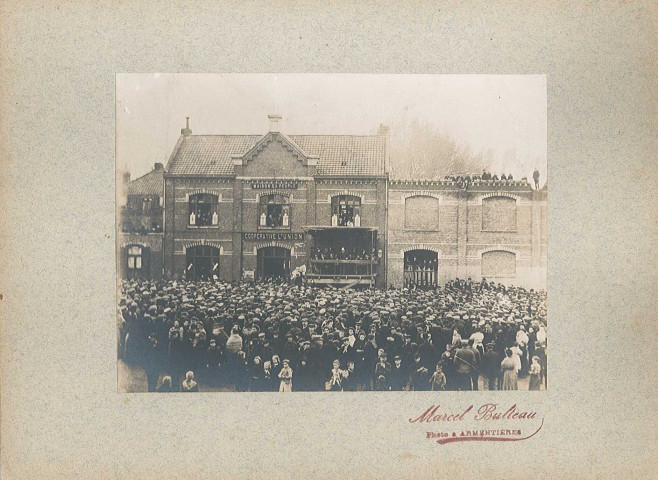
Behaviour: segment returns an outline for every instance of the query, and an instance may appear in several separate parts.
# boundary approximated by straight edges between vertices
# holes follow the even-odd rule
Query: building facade
[[[536,192],[525,179],[520,181],[477,180],[465,187],[454,181],[426,181],[392,180],[389,184],[389,240],[388,247],[389,283],[396,285],[435,285],[457,278],[479,281],[483,278],[499,283],[521,285],[531,288],[546,288],[547,246],[547,188]]]
[[[214,278],[229,281],[275,277],[289,278],[293,272],[305,269],[307,281],[319,284],[364,284],[385,287],[386,255],[386,136],[303,135],[290,137],[279,131],[280,116],[270,116],[270,131],[264,135],[228,135],[194,136],[188,127],[183,129],[169,161],[164,178],[165,201],[164,222],[164,273],[168,276],[184,276],[191,279]]]
[[[303,271],[307,283],[347,286],[365,285],[383,288],[389,285],[431,287],[454,278],[486,279],[533,288],[546,288],[547,190],[534,190],[526,180],[477,180],[465,185],[456,181],[396,180],[388,177],[388,128],[381,126],[378,135],[286,135],[280,131],[280,116],[271,115],[269,132],[264,135],[193,135],[187,122],[165,168],[153,170],[161,175],[161,190],[147,190],[153,200],[158,192],[162,230],[145,233],[123,232],[119,254],[122,276],[135,276],[135,260],[131,260],[130,247],[140,245],[149,250],[149,270],[152,278],[218,279],[226,281],[253,280],[275,277],[289,278]],[[146,181],[141,178],[129,183],[135,205],[141,201],[143,214]],[[132,223],[155,225],[153,218],[136,221],[129,194],[125,213],[133,212]],[[141,181],[141,188],[132,185]]]

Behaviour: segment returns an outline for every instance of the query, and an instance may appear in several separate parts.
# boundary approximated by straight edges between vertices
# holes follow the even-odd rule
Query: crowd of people
[[[342,245],[340,246],[336,246],[321,248],[311,247],[310,259],[325,260],[369,260],[376,255],[374,251],[370,252],[366,249],[361,249],[354,246],[347,246]]]
[[[364,275],[373,274],[370,270],[370,265],[366,263],[360,264],[341,264],[342,260],[368,262],[372,259],[376,259],[376,252],[373,250],[361,248],[353,246],[336,245],[338,246],[319,248],[311,247],[309,269],[308,273],[312,274],[335,275]],[[317,262],[313,260],[331,261],[329,263]]]
[[[118,314],[119,354],[124,362],[145,368],[149,391],[199,391],[199,384],[210,389],[244,391],[346,391],[518,389],[519,377],[529,376],[529,389],[539,390],[546,386],[546,292],[488,282],[457,279],[434,289],[343,290],[277,282],[232,284],[219,282],[153,281],[122,281]]]
[[[496,174],[492,174],[485,169],[481,174],[448,174],[443,178],[448,181],[454,182],[461,188],[468,188],[471,184],[476,184],[482,181],[502,182],[506,183],[514,181],[513,174],[502,174],[499,176]],[[533,180],[535,189],[539,191],[539,183],[540,173],[536,168],[533,172]],[[527,177],[522,177],[521,182],[527,183]]]

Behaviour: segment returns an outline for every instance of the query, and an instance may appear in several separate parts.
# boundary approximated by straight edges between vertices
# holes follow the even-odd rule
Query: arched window
[[[404,287],[431,288],[437,287],[438,282],[438,253],[429,250],[419,249],[405,252],[404,257]]]
[[[192,195],[189,198],[189,216],[188,225],[193,226],[201,227],[204,226],[213,226],[218,225],[218,199],[217,195],[201,193]]]
[[[503,196],[494,196],[482,200],[482,231],[507,232],[514,232],[517,228],[516,199]]]
[[[185,275],[188,280],[198,281],[219,278],[219,265],[220,251],[218,247],[199,245],[186,248],[186,255],[187,265]]]
[[[258,226],[261,228],[290,228],[291,224],[291,207],[289,197],[285,195],[274,194],[260,196],[258,216]]]
[[[350,195],[338,195],[331,198],[332,208],[332,213],[331,226],[355,226],[359,227],[361,224],[360,208],[361,204],[361,197]]]
[[[405,229],[411,230],[430,231],[435,231],[439,230],[439,202],[437,198],[429,196],[418,195],[409,197],[405,199]]]
[[[481,272],[483,277],[488,278],[507,278],[516,276],[516,257],[515,253],[499,250],[482,253]]]

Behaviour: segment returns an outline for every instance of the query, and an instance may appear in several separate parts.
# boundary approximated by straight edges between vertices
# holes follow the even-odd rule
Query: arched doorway
[[[211,246],[199,245],[192,247],[188,247],[186,250],[187,265],[185,275],[188,280],[196,281],[205,280],[210,280],[215,277],[219,278],[219,262],[220,252],[219,248]]]
[[[430,288],[434,288],[438,286],[438,253],[428,250],[418,249],[405,252],[404,257],[404,287]]]
[[[290,260],[291,254],[289,249],[281,247],[271,246],[258,249],[257,254],[257,277],[259,280],[277,278],[287,280],[290,278]]]

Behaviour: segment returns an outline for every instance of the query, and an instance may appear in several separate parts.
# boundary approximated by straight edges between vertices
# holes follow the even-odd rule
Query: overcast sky
[[[268,130],[268,114],[277,113],[283,116],[281,131],[289,135],[308,134],[374,134],[380,123],[390,125],[407,124],[415,120],[426,123],[451,136],[462,145],[469,144],[475,152],[491,149],[496,157],[492,171],[530,177],[536,167],[546,179],[547,126],[546,76],[542,75],[435,75],[327,74],[118,74],[117,78],[116,143],[117,168],[128,168],[134,179],[151,170],[155,162],[166,163],[188,115],[193,134],[265,134]]]

